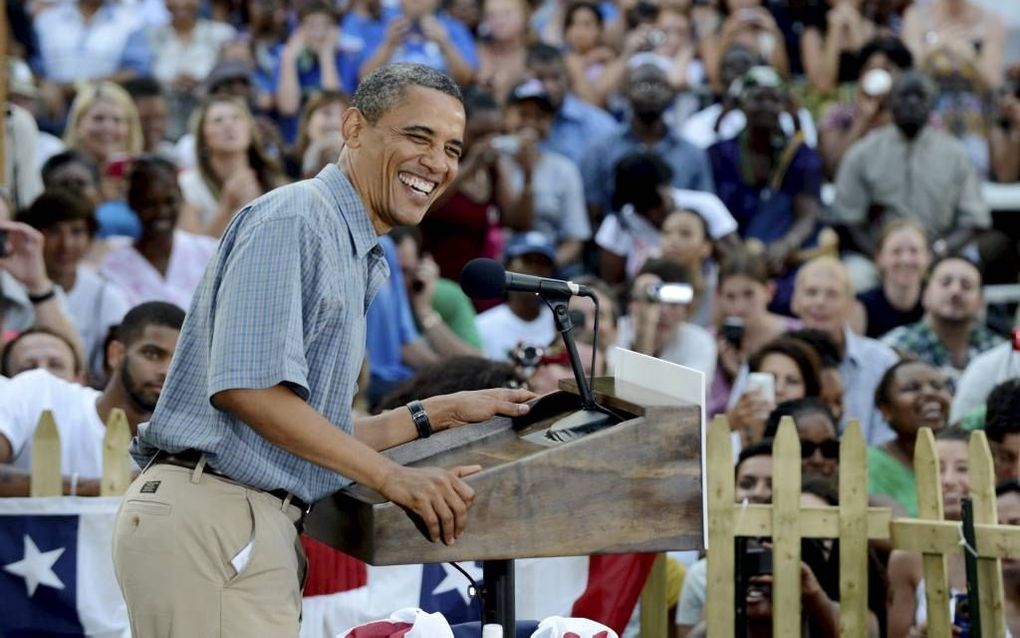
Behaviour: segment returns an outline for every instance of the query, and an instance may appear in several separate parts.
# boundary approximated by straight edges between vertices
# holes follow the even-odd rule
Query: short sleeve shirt
[[[366,309],[389,273],[371,222],[354,188],[336,165],[329,165],[315,178],[279,188],[259,198],[240,211],[225,232],[218,249],[207,268],[185,322],[162,395],[150,422],[141,426],[132,451],[140,465],[158,449],[175,453],[191,448],[205,453],[210,466],[235,480],[265,490],[284,489],[311,503],[347,485],[350,480],[272,445],[239,418],[212,407],[211,396],[228,389],[262,389],[284,384],[337,427],[350,434],[353,429],[351,406],[364,353]]]

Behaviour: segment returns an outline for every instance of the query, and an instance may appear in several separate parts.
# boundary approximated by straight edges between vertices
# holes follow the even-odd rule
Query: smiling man
[[[118,519],[113,551],[117,577],[126,601],[133,636],[298,635],[305,561],[298,534],[309,505],[356,480],[422,519],[431,539],[451,544],[463,532],[474,492],[461,478],[480,469],[476,466],[445,469],[403,467],[376,452],[439,430],[504,414],[523,415],[530,392],[499,389],[435,397],[378,416],[354,420],[351,408],[365,345],[365,311],[389,273],[377,237],[397,225],[415,225],[457,175],[466,118],[459,90],[449,77],[419,64],[386,65],[364,79],[342,119],[343,147],[338,162],[323,169],[317,177],[271,191],[240,210],[226,230],[194,298],[163,393],[150,422],[140,428],[132,452],[144,470],[127,492]]]
[[[849,328],[847,323],[854,306],[854,294],[848,271],[837,259],[830,257],[818,257],[806,263],[796,274],[792,304],[793,311],[803,322],[805,327],[824,331],[838,347],[841,359],[838,369],[844,385],[842,429],[850,418],[859,418],[864,435],[870,445],[874,445],[890,440],[895,435],[874,404],[874,392],[886,370],[899,359],[892,349],[875,340],[855,334]]]
[[[55,376],[45,369],[26,371],[0,387],[0,496],[28,496],[29,492],[33,437],[42,411],[47,409],[53,412],[62,443],[61,468],[66,476],[79,475],[78,494],[97,495],[102,472],[105,424],[113,407],[123,409],[132,430],[149,417],[158,400],[184,318],[184,312],[179,307],[163,302],[150,302],[131,309],[116,330],[116,336],[107,349],[112,372],[109,381],[102,392]],[[65,478],[65,494],[69,491],[71,481]]]
[[[954,384],[973,358],[1003,342],[1003,338],[995,334],[980,321],[980,314],[983,308],[982,273],[976,265],[963,257],[951,256],[937,261],[930,269],[922,299],[925,314],[919,322],[897,328],[883,337],[882,342],[898,351],[912,354],[921,360],[943,370]]]

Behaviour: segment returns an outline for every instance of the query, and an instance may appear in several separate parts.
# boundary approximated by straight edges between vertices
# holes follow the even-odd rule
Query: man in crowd
[[[445,469],[402,466],[377,452],[452,427],[485,420],[496,414],[523,415],[532,393],[510,390],[485,390],[410,402],[406,408],[355,420],[351,408],[364,354],[366,310],[389,273],[377,238],[397,225],[415,224],[456,177],[463,144],[465,116],[460,91],[450,78],[420,64],[390,64],[365,77],[341,121],[345,145],[336,164],[325,167],[317,177],[271,191],[240,211],[227,229],[195,295],[159,404],[148,424],[141,426],[131,452],[144,470],[125,495],[113,542],[114,568],[127,605],[133,635],[139,638],[168,635],[218,635],[225,625],[238,634],[293,636],[299,632],[305,559],[298,535],[309,505],[356,481],[404,509],[423,524],[429,540],[452,544],[463,532],[474,493],[462,478],[478,470],[478,465]]]
[[[83,370],[74,349],[74,345],[64,336],[45,328],[32,328],[21,333],[4,345],[2,357],[2,375],[9,378],[30,370],[42,369],[54,376],[69,382],[80,383],[84,380]]]
[[[1020,379],[1013,379],[996,386],[988,396],[985,423],[985,430],[991,450],[995,467],[996,483],[1020,479]]]
[[[806,327],[821,330],[828,334],[840,349],[842,359],[838,369],[844,386],[842,428],[850,418],[859,419],[868,444],[882,443],[892,438],[893,433],[875,406],[875,390],[884,373],[898,358],[894,351],[880,342],[855,334],[848,328],[847,323],[853,310],[855,297],[848,273],[839,261],[831,257],[817,257],[804,265],[797,273],[791,307]]]
[[[496,360],[507,360],[515,348],[522,342],[532,345],[546,347],[555,339],[556,331],[552,311],[537,294],[519,292],[509,292],[505,303],[477,315],[476,322],[486,357]],[[552,241],[538,230],[516,235],[507,244],[504,254],[508,270],[538,277],[552,277],[554,273],[556,249]]]
[[[983,304],[981,271],[971,262],[961,257],[951,256],[937,261],[930,270],[922,300],[925,313],[921,321],[894,329],[882,338],[882,342],[903,354],[909,354],[945,371],[951,380],[957,379],[973,358],[1001,343],[1003,339],[987,328],[979,319]]]
[[[595,220],[611,208],[614,169],[621,158],[638,151],[649,150],[657,154],[672,170],[674,187],[681,189],[714,192],[714,185],[707,153],[684,139],[666,122],[664,115],[676,96],[676,91],[673,87],[665,70],[649,59],[636,56],[631,62],[623,80],[622,94],[630,108],[631,117],[628,126],[622,127],[616,132],[589,145],[582,163],[582,170],[589,207],[593,210]]]
[[[108,383],[102,392],[54,376],[44,369],[24,372],[0,388],[0,464],[0,496],[29,496],[33,436],[43,410],[52,410],[61,440],[61,469],[65,477],[78,477],[65,482],[65,494],[71,489],[71,482],[76,484],[78,495],[97,495],[102,474],[105,425],[113,408],[123,409],[133,433],[139,424],[149,418],[157,403],[184,319],[184,311],[174,305],[162,302],[150,302],[135,307],[127,313],[108,349],[112,372]]]
[[[583,243],[591,237],[591,227],[585,205],[585,198],[581,175],[577,165],[560,153],[543,148],[548,143],[555,112],[551,97],[542,82],[532,79],[516,85],[507,98],[505,125],[520,143],[515,155],[516,163],[514,174],[520,192],[516,205],[518,215],[524,224],[530,222],[530,230],[540,231],[553,241],[556,247],[555,265],[560,277],[570,277],[579,273]]]
[[[939,256],[957,251],[976,238],[979,231],[990,228],[991,220],[989,209],[981,197],[979,177],[963,145],[950,135],[928,125],[935,89],[928,77],[916,72],[906,72],[898,79],[889,97],[894,122],[877,130],[851,147],[841,162],[836,181],[836,198],[832,208],[832,220],[843,228],[841,247],[857,254],[846,261],[853,268],[855,284],[874,280],[874,265],[869,261],[875,250],[878,234],[884,222],[897,218],[913,219],[926,229],[934,251]]]
[[[613,133],[618,127],[616,121],[607,113],[601,109],[585,102],[569,91],[569,78],[562,52],[557,48],[544,44],[537,44],[528,49],[526,59],[527,72],[543,83],[551,101],[555,114],[549,136],[545,145],[547,149],[565,155],[579,166],[589,145]]]
[[[48,189],[19,218],[39,231],[45,236],[43,253],[47,274],[61,289],[66,296],[69,314],[82,340],[85,349],[86,369],[90,382],[101,388],[105,377],[104,367],[105,343],[110,329],[121,321],[129,306],[121,289],[82,263],[98,229],[93,204],[82,192],[63,189]],[[75,164],[67,163],[66,170],[74,170]],[[76,168],[85,169],[79,163]]]

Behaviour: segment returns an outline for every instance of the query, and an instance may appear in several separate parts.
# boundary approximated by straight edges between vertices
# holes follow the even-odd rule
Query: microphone
[[[461,287],[469,297],[477,299],[490,299],[502,297],[505,291],[533,293],[543,297],[564,299],[573,296],[591,296],[593,292],[587,287],[573,282],[506,271],[500,263],[494,260],[485,258],[476,258],[467,263],[460,274]]]

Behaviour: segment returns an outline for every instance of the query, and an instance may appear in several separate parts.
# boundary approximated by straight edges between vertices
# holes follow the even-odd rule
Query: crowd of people
[[[1020,343],[1007,307],[987,307],[983,286],[1018,282],[1018,239],[996,229],[983,182],[1020,182],[1020,15],[1012,3],[976,0],[35,0],[8,2],[6,172],[0,205],[0,281],[3,340],[0,385],[0,496],[27,495],[32,433],[41,410],[53,409],[64,442],[65,491],[98,494],[103,424],[113,407],[124,409],[133,428],[154,410],[187,311],[220,240],[240,210],[276,187],[313,176],[335,161],[344,143],[340,120],[363,76],[392,62],[417,62],[449,74],[463,90],[466,120],[459,174],[417,227],[398,226],[378,240],[390,274],[367,309],[366,354],[355,405],[362,415],[400,405],[417,395],[502,386],[550,392],[571,372],[549,307],[533,294],[509,293],[505,299],[469,299],[457,284],[464,264],[477,257],[498,259],[511,271],[584,282],[600,299],[572,301],[581,359],[598,374],[612,374],[617,346],[697,369],[707,378],[706,415],[727,414],[742,455],[736,469],[740,497],[763,503],[770,497],[769,443],[781,416],[794,416],[802,441],[806,498],[833,503],[839,434],[856,418],[867,438],[871,498],[905,516],[917,513],[912,457],[919,427],[937,432],[947,517],[956,517],[968,483],[961,431],[986,429],[1001,483],[1000,513],[1015,524],[1020,465]],[[924,626],[919,558],[879,552],[873,571],[891,593],[871,606],[875,632],[895,637]],[[675,619],[682,632],[698,632],[705,592],[704,569],[689,571]],[[815,606],[811,635],[828,635],[827,606]],[[426,196],[435,185],[405,174],[404,185]],[[836,601],[839,592],[825,579],[810,595]],[[1013,635],[1020,635],[1020,601],[1007,603]],[[952,587],[964,587],[962,565],[950,565]],[[1006,572],[1010,592],[1020,588],[1020,574]]]

